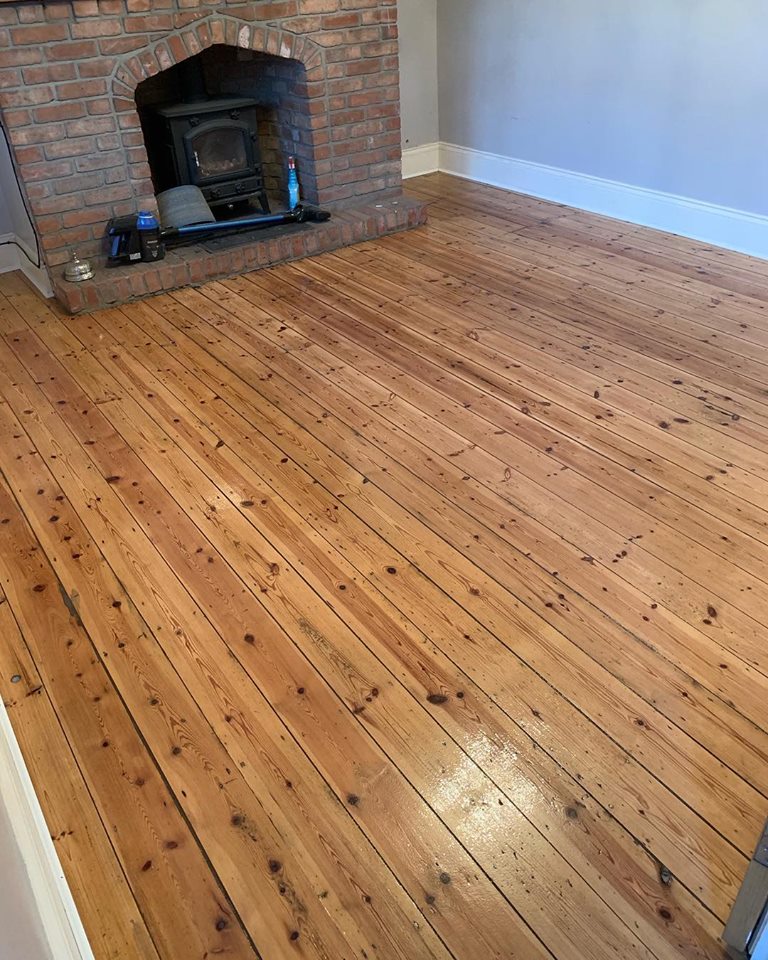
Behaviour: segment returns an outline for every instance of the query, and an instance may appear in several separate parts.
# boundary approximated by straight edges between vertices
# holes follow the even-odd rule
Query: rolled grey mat
[[[192,184],[169,189],[159,194],[157,200],[161,223],[164,228],[176,228],[205,223],[215,223],[216,220],[201,190]]]

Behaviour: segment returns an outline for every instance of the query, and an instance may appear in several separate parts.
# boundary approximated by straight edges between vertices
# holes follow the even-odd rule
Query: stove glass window
[[[205,179],[224,176],[242,171],[247,171],[249,163],[244,134],[239,130],[217,130],[203,131],[195,137],[192,144],[196,167],[200,178]]]

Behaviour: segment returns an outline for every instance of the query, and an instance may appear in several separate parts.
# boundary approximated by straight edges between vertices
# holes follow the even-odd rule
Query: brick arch
[[[139,83],[217,44],[240,48],[299,61],[307,69],[307,80],[317,80],[323,77],[323,47],[309,37],[259,24],[254,24],[231,16],[212,15],[178,31],[170,36],[137,52],[124,56],[116,65],[112,75],[112,91],[115,101],[127,99],[132,100]]]
[[[140,50],[123,56],[117,63],[111,77],[112,102],[120,124],[124,145],[130,148],[131,160],[126,161],[126,171],[135,199],[148,207],[153,206],[154,192],[146,150],[142,137],[140,143],[133,142],[141,128],[136,100],[136,90],[141,83],[215,45],[242,49],[300,63],[304,69],[306,83],[321,81],[326,78],[324,48],[311,38],[259,23],[255,24],[231,16],[211,15]],[[324,157],[318,166],[318,131],[330,124],[327,99],[324,95],[316,100],[319,105],[309,118],[312,162],[306,162],[304,185],[307,199],[316,202],[324,180],[329,181],[329,161]],[[327,146],[320,149],[327,154]]]
[[[135,96],[141,81],[158,82],[157,74],[203,51],[212,69],[230,59],[265,72],[254,80],[268,91],[271,82],[296,80],[265,106],[263,156],[273,182],[285,175],[284,155],[288,152],[298,157],[303,195],[325,207],[340,202],[355,208],[401,192],[401,168],[396,10],[395,0],[229,0],[216,4],[203,0],[165,0],[161,5],[142,0],[99,4],[90,2],[35,4],[22,24],[0,32],[8,53],[0,80],[0,103],[16,163],[49,267],[57,268],[69,259],[71,248],[88,257],[102,257],[105,231],[109,218],[126,216],[153,202],[154,193]],[[237,58],[237,48],[253,51],[250,57]]]

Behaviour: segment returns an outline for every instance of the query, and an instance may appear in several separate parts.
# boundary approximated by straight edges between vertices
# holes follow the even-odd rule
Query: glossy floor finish
[[[12,275],[0,278],[0,587],[0,686],[96,955],[102,958],[227,958],[618,960],[723,957],[718,938],[768,810],[768,264],[503,191],[435,175],[410,184],[432,207],[425,229],[90,316],[64,318]]]

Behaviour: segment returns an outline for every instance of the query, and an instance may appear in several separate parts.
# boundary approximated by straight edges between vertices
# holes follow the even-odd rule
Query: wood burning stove
[[[258,139],[257,100],[241,97],[205,97],[169,105],[149,107],[142,111],[142,121],[155,188],[158,193],[175,186],[194,185],[199,187],[212,208],[223,208],[255,197],[265,213],[270,213],[265,187]]]
[[[253,198],[257,198],[265,214],[270,212],[265,190],[258,136],[257,102],[244,97],[223,97],[154,108],[146,125],[152,128],[147,144],[157,192],[190,184],[201,188],[209,205],[215,208]]]

